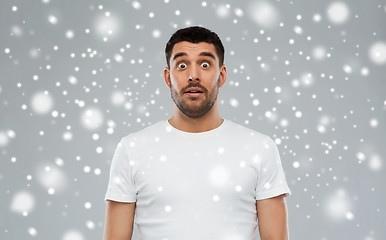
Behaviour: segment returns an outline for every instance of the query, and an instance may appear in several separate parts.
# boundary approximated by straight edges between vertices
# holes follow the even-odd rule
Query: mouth
[[[190,97],[197,97],[201,96],[202,93],[200,92],[192,93],[194,92],[186,92],[186,94]]]
[[[197,89],[193,90],[190,90],[184,93],[189,97],[200,97],[203,93],[201,89]]]

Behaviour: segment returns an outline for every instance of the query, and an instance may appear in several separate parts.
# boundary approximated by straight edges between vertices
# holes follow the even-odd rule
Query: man
[[[190,27],[176,31],[167,44],[165,49],[167,65],[164,71],[164,79],[171,92],[171,96],[174,102],[174,115],[168,120],[164,120],[122,138],[116,150],[112,161],[109,186],[106,195],[107,204],[104,240],[130,240],[132,235],[134,215],[141,240],[255,240],[257,225],[262,240],[281,240],[288,239],[287,213],[285,197],[290,194],[286,181],[277,147],[270,137],[220,117],[217,97],[219,90],[226,82],[227,70],[224,64],[224,49],[218,35],[203,27]]]

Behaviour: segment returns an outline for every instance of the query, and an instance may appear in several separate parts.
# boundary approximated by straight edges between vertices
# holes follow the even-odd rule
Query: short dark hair
[[[219,59],[220,68],[223,64],[224,60],[224,54],[225,50],[221,41],[217,34],[206,28],[198,26],[193,26],[177,30],[170,38],[166,45],[165,52],[167,65],[170,69],[170,60],[173,48],[175,44],[184,41],[195,43],[205,42],[210,43],[214,45]]]

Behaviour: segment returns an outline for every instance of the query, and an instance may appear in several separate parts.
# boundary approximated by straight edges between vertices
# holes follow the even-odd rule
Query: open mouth
[[[188,91],[184,93],[186,94],[190,97],[198,97],[202,95],[203,93],[204,92],[198,90],[196,91]]]
[[[201,96],[202,93],[200,92],[187,92],[186,94],[190,97],[197,97]]]

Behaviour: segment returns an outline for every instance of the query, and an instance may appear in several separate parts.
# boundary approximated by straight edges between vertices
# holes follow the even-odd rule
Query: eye
[[[187,67],[188,66],[184,63],[179,63],[177,67],[180,69],[183,69]]]
[[[210,63],[205,62],[201,63],[201,67],[206,68],[207,68],[211,65],[208,64]]]

